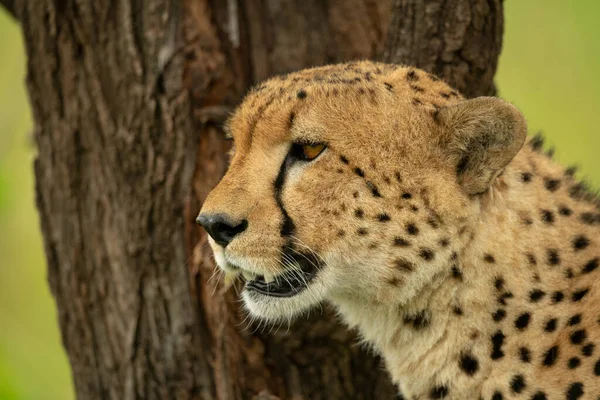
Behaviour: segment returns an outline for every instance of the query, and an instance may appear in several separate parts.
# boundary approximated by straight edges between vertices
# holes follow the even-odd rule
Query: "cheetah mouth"
[[[274,297],[291,297],[297,295],[307,288],[316,275],[320,266],[318,258],[311,254],[298,253],[296,254],[286,254],[284,258],[286,265],[290,265],[289,269],[281,274],[265,279],[265,275],[260,275],[248,276],[248,274],[244,274],[246,279],[245,289],[265,296]]]

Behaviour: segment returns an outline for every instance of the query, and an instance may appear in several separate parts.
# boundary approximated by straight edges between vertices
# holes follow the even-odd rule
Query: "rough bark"
[[[503,0],[394,0],[388,38],[384,58],[387,62],[400,62],[410,65],[414,65],[441,76],[453,86],[468,97],[495,95],[496,91],[493,81],[502,44],[503,26]]]
[[[225,171],[227,143],[221,137],[218,124],[252,84],[269,76],[314,65],[363,58],[379,58],[418,65],[439,73],[469,95],[490,93],[500,44],[502,24],[501,0],[419,1],[367,0],[226,0],[39,0],[1,0],[10,5],[22,25],[28,56],[28,87],[33,111],[38,154],[35,165],[37,199],[48,265],[48,279],[57,303],[63,340],[72,368],[78,398],[217,399],[392,399],[395,393],[379,360],[360,348],[353,334],[339,324],[329,309],[277,331],[244,329],[244,316],[234,289],[224,294],[211,278],[214,267],[204,233],[192,223],[205,197]]]

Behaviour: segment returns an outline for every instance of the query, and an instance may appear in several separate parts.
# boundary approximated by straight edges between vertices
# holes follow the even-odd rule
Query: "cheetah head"
[[[448,276],[452,260],[469,239],[469,228],[476,222],[486,195],[500,173],[522,147],[526,133],[525,120],[515,107],[494,97],[466,100],[441,80],[419,69],[367,62],[360,62],[309,69],[269,80],[251,91],[229,121],[228,127],[234,142],[229,170],[204,203],[197,221],[207,230],[218,266],[228,274],[246,278],[242,299],[252,315],[272,321],[291,317],[323,301],[386,302],[401,305],[417,295],[422,288]]]

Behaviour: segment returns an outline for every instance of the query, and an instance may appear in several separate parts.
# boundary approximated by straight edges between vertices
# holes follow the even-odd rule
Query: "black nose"
[[[196,222],[203,227],[214,240],[221,246],[226,247],[237,235],[241,233],[247,228],[248,224],[247,220],[243,220],[239,223],[234,223],[230,217],[224,214],[201,214],[197,217]]]

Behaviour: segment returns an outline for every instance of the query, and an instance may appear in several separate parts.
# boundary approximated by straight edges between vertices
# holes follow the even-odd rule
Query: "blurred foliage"
[[[0,60],[0,399],[68,399],[73,397],[70,372],[60,340],[55,307],[47,284],[42,242],[39,231],[39,223],[34,204],[34,186],[32,164],[35,151],[31,137],[32,123],[24,85],[25,61],[22,41],[17,24],[0,10],[0,46],[2,53]],[[512,0],[505,3],[506,17],[504,48],[497,77],[500,95],[518,106],[528,118],[531,133],[542,129],[550,143],[556,146],[558,159],[564,163],[578,163],[582,168],[582,174],[597,186],[600,182],[600,158],[595,153],[600,147],[600,136],[596,132],[595,113],[600,111],[600,79],[597,74],[600,69],[600,28],[597,22],[600,16],[600,3],[593,0],[566,1],[562,0]]]

